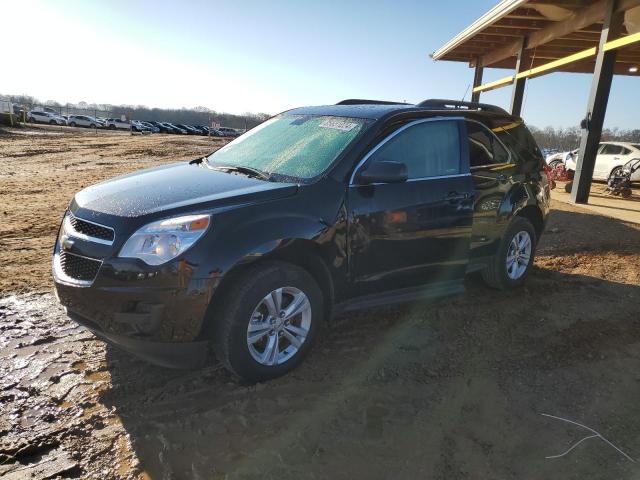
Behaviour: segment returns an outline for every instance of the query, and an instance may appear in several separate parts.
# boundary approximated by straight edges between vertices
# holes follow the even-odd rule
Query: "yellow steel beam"
[[[623,47],[640,41],[640,32],[638,32],[618,39],[607,42],[604,47],[604,50],[607,51]]]
[[[488,91],[502,87],[511,84],[515,76],[511,75],[506,77],[505,77],[492,82],[486,83],[474,88],[472,92],[481,92]]]
[[[534,68],[520,72],[516,76],[517,79],[526,78],[543,73],[574,62],[596,55],[597,48],[595,47],[590,48],[557,60],[552,61]]]
[[[492,82],[480,85],[472,90],[475,92],[481,92],[488,91],[506,86],[510,84],[516,79],[532,77],[554,70],[558,68],[596,55],[597,51],[596,46],[576,53],[544,64],[521,72],[515,75],[508,76]],[[636,43],[640,42],[640,32],[607,42],[604,46],[604,50],[608,51],[620,48]]]

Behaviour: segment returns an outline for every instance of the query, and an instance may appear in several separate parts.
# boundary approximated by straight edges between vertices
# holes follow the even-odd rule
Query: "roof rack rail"
[[[335,104],[338,105],[367,105],[371,104],[394,105],[406,105],[408,104],[403,102],[385,101],[379,100],[357,99],[345,99]]]
[[[489,104],[474,102],[468,102],[455,100],[439,99],[429,99],[421,102],[416,106],[421,107],[425,107],[435,109],[449,109],[472,110],[481,110],[504,114],[510,115],[507,111],[497,106]]]

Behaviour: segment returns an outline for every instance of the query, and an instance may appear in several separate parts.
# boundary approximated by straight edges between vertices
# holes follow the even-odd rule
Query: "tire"
[[[497,251],[490,263],[482,272],[482,277],[486,284],[491,287],[502,290],[510,288],[514,288],[522,285],[529,273],[534,262],[537,239],[534,227],[528,219],[516,216],[510,223],[505,231]],[[518,261],[517,257],[524,258],[517,254],[515,261],[516,266],[512,268],[508,268],[508,257],[513,256],[513,242],[517,239],[526,239],[527,234],[530,244],[527,263],[521,271],[522,264]]]
[[[566,193],[570,193],[572,192],[573,182],[571,181],[566,183],[564,188]]]
[[[623,166],[617,166],[613,168],[606,180],[608,181],[610,179],[615,175],[621,174],[623,170]]]
[[[624,188],[620,193],[623,198],[630,198],[632,195],[632,190],[629,188]]]
[[[279,377],[296,368],[304,359],[314,344],[323,320],[323,294],[312,276],[304,270],[291,264],[282,262],[268,262],[249,269],[233,281],[233,285],[225,291],[218,308],[214,308],[213,349],[218,360],[234,375],[242,381],[252,384]],[[289,325],[281,313],[299,299],[306,308],[292,316]],[[282,291],[280,315],[272,317],[273,307],[272,292]],[[288,340],[293,336],[300,343],[296,346]],[[256,341],[250,342],[250,332]],[[275,344],[276,350],[268,347]],[[267,351],[276,353],[270,356]],[[263,361],[258,360],[262,355]]]
[[[563,164],[563,161],[561,160],[553,160],[553,161],[549,163],[549,167],[553,169],[557,167],[558,165]]]
[[[92,128],[96,128],[96,125],[92,123],[89,127]]]
[[[55,125],[58,123],[54,120],[50,120],[49,123],[51,125]]]
[[[74,122],[72,122],[68,124],[70,125],[68,126],[72,127],[76,127],[76,123]]]
[[[115,128],[117,127],[113,124],[110,124],[108,127],[108,129],[113,130],[117,129]]]

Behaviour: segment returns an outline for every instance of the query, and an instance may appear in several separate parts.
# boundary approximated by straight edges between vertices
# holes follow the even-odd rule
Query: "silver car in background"
[[[76,127],[76,126],[80,127],[101,128],[104,126],[100,121],[93,117],[82,115],[69,115],[67,119],[67,124],[72,127]]]
[[[32,123],[39,123],[55,125],[67,125],[66,119],[59,115],[50,112],[36,111],[31,111],[27,113],[27,120]]]

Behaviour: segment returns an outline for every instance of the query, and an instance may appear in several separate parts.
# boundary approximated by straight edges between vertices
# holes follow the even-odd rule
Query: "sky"
[[[429,55],[498,2],[494,0],[353,1],[349,0],[258,1],[154,0],[0,0],[0,9],[3,13],[3,38],[18,38],[11,48],[1,49],[0,94],[27,94],[46,101],[141,105],[169,108],[204,106],[217,111],[234,113],[257,112],[273,114],[293,107],[334,103],[344,98],[366,98],[415,102],[430,98],[462,98],[473,79],[473,72],[464,62],[434,62]],[[556,73],[527,81],[522,117],[533,126],[575,127],[585,115],[591,80],[587,74]],[[615,77],[604,127],[640,128],[640,77]],[[483,94],[481,100],[508,108],[511,90],[507,87]],[[485,69],[485,82],[510,74],[507,70]],[[6,65],[11,65],[14,75],[7,75]]]

